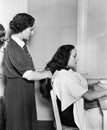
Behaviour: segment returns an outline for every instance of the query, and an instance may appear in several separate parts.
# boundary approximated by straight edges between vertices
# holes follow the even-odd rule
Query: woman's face
[[[68,63],[68,67],[75,69],[76,69],[77,65],[77,53],[76,49],[75,49],[71,50],[71,51]]]
[[[22,32],[22,35],[23,39],[28,40],[29,40],[29,38],[33,35],[34,27],[33,25],[33,27],[29,27]]]

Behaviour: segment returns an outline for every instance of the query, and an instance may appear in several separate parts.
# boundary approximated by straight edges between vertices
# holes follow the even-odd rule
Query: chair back
[[[57,101],[56,95],[53,89],[50,91],[50,92],[52,104],[54,115],[56,126],[56,130],[62,130],[62,126],[59,113],[57,102],[56,99]]]

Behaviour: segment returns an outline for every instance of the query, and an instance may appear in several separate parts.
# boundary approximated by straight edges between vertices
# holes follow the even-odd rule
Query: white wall
[[[9,22],[16,13],[23,12],[27,12],[27,0],[0,0],[0,23],[2,23],[5,27],[7,31],[8,27],[8,24]]]
[[[77,43],[78,48],[78,52],[77,53],[79,58],[78,67],[78,71],[83,74],[86,78],[107,78],[107,59],[106,61],[107,55],[107,1],[105,0],[79,0],[78,20],[79,25],[78,28],[78,38],[79,36]]]
[[[89,77],[96,77],[107,78],[107,0],[89,0],[88,5],[87,26],[87,30],[88,40],[87,38],[88,48],[87,65],[87,69]]]
[[[63,44],[76,44],[77,40],[77,11],[78,1],[76,0],[35,0],[32,0],[28,1],[28,12],[33,15],[36,19],[36,23],[35,34],[31,42],[31,53],[34,61],[35,67],[40,68],[45,67],[46,63],[50,60],[52,56],[60,45]],[[49,120],[53,119],[52,116],[52,110],[48,102],[43,100],[39,91],[38,83],[36,83],[36,99],[37,103],[38,119],[41,120]]]

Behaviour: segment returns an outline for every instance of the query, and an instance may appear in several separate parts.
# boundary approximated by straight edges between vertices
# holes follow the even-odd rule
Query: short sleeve
[[[13,48],[9,46],[10,47],[7,47],[5,52],[4,55],[4,63],[5,71],[4,71],[6,75],[8,75],[10,77],[17,77],[21,76],[28,70],[34,70],[34,67],[33,62],[31,56],[27,55],[21,47],[14,47],[13,45]]]
[[[30,70],[34,70],[33,64],[30,56],[28,56],[28,57],[20,54],[19,53],[16,57],[12,55],[11,54],[10,59],[11,63],[13,66],[18,72],[19,73],[23,75],[25,72],[25,71]]]

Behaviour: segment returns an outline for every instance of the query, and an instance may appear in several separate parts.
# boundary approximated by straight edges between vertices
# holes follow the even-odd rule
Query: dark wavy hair
[[[65,70],[71,69],[67,67],[70,56],[71,51],[75,48],[73,45],[63,45],[61,46],[60,46],[52,58],[51,61],[48,62],[45,68],[46,70],[50,70],[52,73],[53,75],[55,71],[58,70],[60,71],[62,69],[67,69]],[[48,99],[50,99],[50,91],[52,88],[51,83],[51,79],[47,79],[49,78],[41,80],[40,81],[40,91],[42,94],[43,98]]]
[[[5,29],[3,25],[1,23],[0,26],[0,47],[4,44],[5,40]]]
[[[32,27],[34,25],[35,19],[30,15],[26,13],[18,13],[20,14],[16,14],[11,21],[10,20],[9,26],[12,32],[12,34],[16,34],[21,32],[29,27]]]

